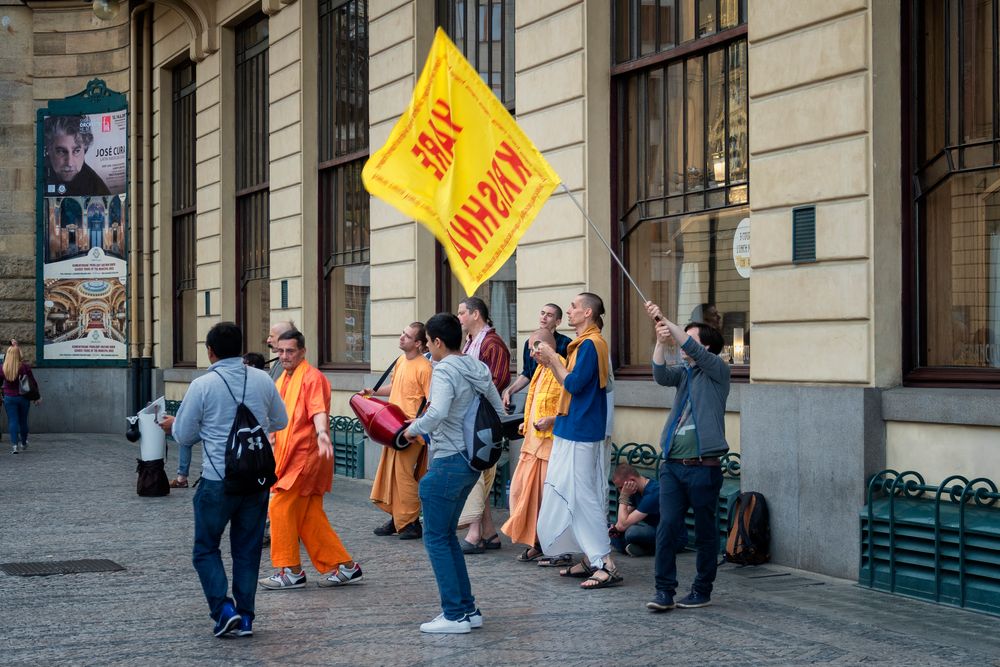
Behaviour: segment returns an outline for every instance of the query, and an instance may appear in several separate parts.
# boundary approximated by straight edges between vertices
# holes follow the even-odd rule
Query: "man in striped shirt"
[[[487,305],[479,297],[469,297],[459,302],[457,314],[466,338],[462,352],[484,363],[488,368],[497,391],[502,392],[510,382],[510,350],[505,342],[493,328]],[[459,520],[459,527],[469,526],[469,530],[461,545],[464,554],[481,554],[487,549],[500,549],[501,542],[494,524],[489,505],[489,493],[492,488],[496,473],[495,466],[482,473],[480,480],[469,495]]]

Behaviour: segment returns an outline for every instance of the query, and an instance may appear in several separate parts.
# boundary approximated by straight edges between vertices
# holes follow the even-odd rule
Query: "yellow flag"
[[[470,295],[502,266],[514,251],[519,240],[559,182],[559,177],[440,27],[408,107],[391,132],[385,145],[368,159],[361,176],[368,191],[428,227],[447,252],[451,269]]]

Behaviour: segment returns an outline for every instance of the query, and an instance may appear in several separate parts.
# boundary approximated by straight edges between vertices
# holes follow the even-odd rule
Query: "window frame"
[[[197,346],[194,351],[194,358],[183,359],[184,338],[196,336],[197,310],[197,251],[197,182],[196,173],[197,69],[194,61],[186,60],[173,68],[171,72],[171,240],[171,284],[173,292],[172,349],[172,366],[181,368],[197,366]],[[185,317],[182,294],[188,288],[195,292],[194,308],[190,318]],[[190,70],[190,82],[182,86],[182,72]],[[186,282],[191,282],[190,287],[181,287]],[[185,253],[178,252],[183,246]],[[185,242],[180,243],[182,235]]]
[[[671,64],[682,63],[694,57],[704,56],[742,41],[749,47],[745,2],[740,1],[737,5],[738,13],[736,26],[719,30],[718,12],[716,15],[716,31],[704,36],[622,62],[616,62],[618,12],[613,10],[610,30],[612,64],[610,68],[611,140],[610,173],[611,209],[614,213],[614,225],[622,225],[629,212],[624,209],[621,154],[623,138],[621,132],[624,110],[623,92],[630,75],[662,68],[665,73]],[[621,335],[617,337],[612,351],[613,361],[618,376],[633,379],[648,379],[652,377],[652,369],[648,363],[625,363],[628,359],[627,342],[633,337],[629,308],[631,284],[620,271],[614,270],[611,277],[611,320],[620,323]],[[641,225],[694,215],[725,211],[749,205],[749,150],[745,156],[747,175],[745,181],[735,185],[746,185],[746,201],[717,207],[706,206],[702,209],[661,216],[631,225],[621,233],[613,233],[615,250],[627,265],[626,240]],[[731,377],[734,382],[750,382],[750,365],[731,365]],[[730,165],[726,159],[726,179],[722,190],[727,192],[734,187],[730,180]],[[630,15],[631,29],[630,40],[635,43],[634,17]],[[705,187],[700,191],[707,198],[709,188]],[[675,20],[675,34],[679,34],[680,26]],[[708,71],[704,74],[706,90],[708,86]],[[634,1],[629,3],[630,13],[634,8]],[[632,53],[638,53],[640,46],[636,46]],[[725,123],[728,131],[729,120],[727,116]],[[749,147],[749,116],[747,130]],[[716,2],[717,10],[722,2]],[[707,116],[707,109],[702,113]]]
[[[921,230],[925,225],[926,202],[933,190],[962,173],[989,171],[1000,168],[1000,71],[998,43],[1000,39],[1000,2],[992,2],[992,59],[993,137],[985,141],[962,142],[962,71],[958,79],[958,137],[956,142],[950,142],[951,124],[948,118],[953,94],[950,67],[943,68],[945,117],[943,149],[921,165],[921,149],[924,145],[919,134],[926,111],[921,95],[925,73],[924,62],[925,46],[920,39],[926,32],[922,15],[924,5],[923,1],[904,3],[901,10],[900,31],[902,137],[900,151],[903,176],[901,191],[902,201],[901,260],[902,288],[901,309],[903,326],[901,347],[903,386],[919,387],[999,389],[1000,385],[1000,369],[970,367],[921,365],[927,339],[928,294],[925,268],[928,262],[926,247],[921,238]],[[954,155],[961,156],[964,148],[991,142],[993,150],[993,164],[969,168],[956,167]],[[929,170],[943,153],[949,170],[924,190],[920,175]],[[945,43],[944,52],[948,53],[951,35],[945,33],[942,38]],[[945,18],[946,31],[950,19]],[[961,43],[957,48],[961,59]],[[949,2],[943,11],[948,14]]]
[[[269,126],[269,78],[268,65],[270,38],[267,14],[256,14],[235,27],[235,59],[234,74],[236,113],[234,120],[236,177],[234,198],[235,250],[236,322],[244,332],[243,351],[267,351],[251,346],[251,342],[260,339],[246,320],[248,310],[246,285],[253,280],[264,281],[264,292],[268,305],[267,319],[270,320],[270,277]],[[257,58],[258,85],[248,88],[246,99],[241,98],[243,68]],[[251,44],[243,44],[244,35],[263,22],[267,35]],[[259,271],[259,275],[248,278],[246,274]],[[247,216],[246,209],[254,211]]]
[[[318,365],[321,369],[331,371],[367,371],[371,366],[371,332],[366,343],[369,361],[352,362],[332,360],[332,339],[334,332],[327,275],[338,267],[371,265],[370,197],[360,183],[360,170],[370,154],[368,76],[368,53],[369,25],[368,0],[321,0],[317,5],[319,53],[317,57],[317,111],[319,122],[317,177],[318,232],[317,281],[320,308],[318,325],[319,353]],[[324,44],[323,33],[325,21],[335,21],[333,14],[351,3],[364,7],[365,37],[350,46],[363,55],[364,64],[363,81],[353,80],[359,70],[351,69],[347,86],[338,86],[336,61],[329,72],[324,66],[323,55],[335,56],[334,39]],[[362,198],[361,210],[366,222],[363,233],[368,236],[363,246],[339,247],[347,235],[335,211],[327,219],[326,212],[340,210],[336,197],[345,197],[351,193],[338,193],[337,184],[341,182],[340,174],[352,169],[357,169],[357,182],[361,189],[354,193]],[[363,112],[347,120],[345,126],[353,122],[363,129],[362,140],[338,137],[335,121],[339,114],[323,106],[341,90],[350,91],[352,80],[355,88],[362,90]],[[336,254],[359,261],[330,262]],[[369,291],[368,314],[371,318],[371,296]],[[323,76],[330,73],[328,82]]]

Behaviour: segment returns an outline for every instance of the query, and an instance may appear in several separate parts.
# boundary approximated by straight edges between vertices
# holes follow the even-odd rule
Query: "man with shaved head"
[[[272,380],[277,381],[281,376],[284,369],[278,357],[277,348],[277,344],[280,336],[289,331],[298,330],[292,320],[287,321],[280,321],[273,324],[265,341],[274,356],[271,367],[269,371]]]

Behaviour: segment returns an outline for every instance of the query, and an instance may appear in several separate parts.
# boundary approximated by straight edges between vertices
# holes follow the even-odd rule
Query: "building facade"
[[[775,561],[841,577],[857,577],[860,510],[868,477],[881,469],[918,470],[926,479],[1000,477],[1000,199],[1000,126],[997,75],[997,4],[988,0],[303,0],[166,0],[125,3],[116,19],[100,21],[80,2],[6,2],[1,100],[6,161],[0,167],[0,307],[4,335],[35,342],[35,109],[98,78],[129,96],[134,168],[131,172],[130,360],[150,366],[149,393],[179,400],[191,380],[207,366],[204,335],[220,319],[243,325],[248,350],[262,352],[269,322],[292,319],[307,337],[310,358],[334,385],[333,414],[350,414],[347,399],[395,359],[400,329],[455,306],[463,294],[432,234],[364,191],[359,173],[406,107],[437,27],[442,25],[533,141],[622,258],[640,289],[678,321],[705,319],[722,328],[735,379],[726,412],[727,438],[742,457],[742,489],[762,491],[771,505]],[[674,396],[651,381],[652,330],[638,296],[569,196],[553,194],[510,261],[480,290],[516,361],[544,303],[566,304],[581,290],[603,295],[616,371],[616,442],[657,442]],[[39,429],[116,429],[129,404],[127,391],[94,389],[113,409],[70,419],[46,402],[35,412]],[[72,394],[99,377],[110,388],[130,381],[126,370],[52,367],[39,369],[44,382]]]

